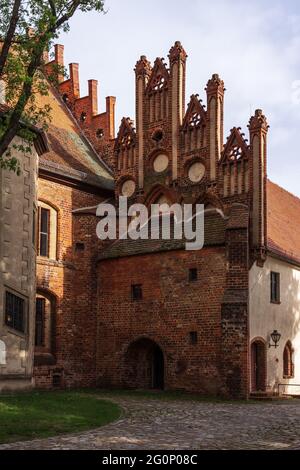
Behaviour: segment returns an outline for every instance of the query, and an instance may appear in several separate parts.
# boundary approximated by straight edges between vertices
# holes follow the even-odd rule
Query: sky
[[[188,55],[187,70],[186,104],[192,93],[198,93],[205,103],[206,96],[204,88],[212,73],[218,73],[225,82],[225,141],[232,126],[241,127],[248,137],[247,125],[251,114],[258,108],[262,109],[268,120],[270,127],[268,137],[268,178],[300,197],[300,2],[296,0],[192,0],[105,0],[106,14],[90,13],[77,13],[70,23],[70,32],[61,34],[58,42],[65,45],[65,63],[79,62],[81,97],[87,93],[87,79],[98,79],[99,112],[104,111],[106,95],[116,96],[116,130],[123,116],[135,118],[135,86],[134,65],[141,55],[145,55],[152,62],[158,57],[164,57],[167,62],[169,50],[176,40],[180,40]]]

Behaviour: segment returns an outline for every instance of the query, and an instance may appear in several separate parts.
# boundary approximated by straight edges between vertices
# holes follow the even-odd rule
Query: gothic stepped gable
[[[221,155],[220,164],[220,173],[222,182],[222,186],[221,190],[224,197],[231,196],[238,194],[247,193],[249,189],[249,168],[248,163],[250,155],[249,146],[243,134],[240,132],[241,128],[234,127],[231,131]]]
[[[115,134],[115,97],[111,96],[106,97],[106,108],[104,112],[98,114],[98,84],[97,80],[88,80],[88,95],[80,98],[79,64],[72,62],[69,66],[69,77],[66,81],[61,75],[57,77],[59,83],[57,89],[66,107],[71,111],[79,126],[89,140],[96,151],[102,158],[108,166],[112,165],[111,157]],[[64,46],[60,45],[55,45],[55,57],[50,63],[46,56],[44,70],[46,75],[50,75],[54,73],[53,65],[64,66]]]
[[[189,129],[192,130],[200,126],[205,126],[207,122],[207,114],[202,104],[202,100],[199,100],[199,95],[191,95],[190,99],[185,116],[183,122],[182,129],[185,130]]]
[[[169,72],[163,58],[156,58],[148,84],[146,90],[146,92],[150,94],[153,93],[158,92],[162,90],[168,86],[169,78]]]
[[[192,150],[195,149],[199,149],[205,147],[207,144],[206,132],[207,128],[207,113],[202,102],[203,101],[199,99],[199,95],[195,94],[191,96],[190,101],[188,105],[186,113],[183,120],[182,129],[182,146],[185,150],[187,148]]]
[[[130,169],[134,166],[135,162],[135,152],[136,134],[135,130],[133,126],[133,122],[128,118],[124,117],[121,122],[120,128],[116,138],[114,147],[116,154],[117,161],[115,163],[116,168],[119,170]]]

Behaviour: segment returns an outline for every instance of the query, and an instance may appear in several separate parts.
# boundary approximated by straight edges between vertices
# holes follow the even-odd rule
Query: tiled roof
[[[267,223],[267,244],[269,249],[280,255],[282,255],[292,259],[300,263],[300,199],[269,180],[267,183],[267,208],[268,212]]]
[[[38,106],[42,107],[48,104],[51,106],[51,121],[47,131],[47,135],[50,151],[43,158],[62,167],[79,171],[84,174],[104,178],[112,182],[113,178],[109,170],[104,163],[96,153],[81,131],[78,124],[71,114],[54,89],[50,88],[48,96],[40,96],[36,97]]]
[[[104,259],[131,256],[154,252],[177,250],[184,249],[185,247],[186,240],[179,240],[172,238],[168,240],[159,239],[157,240],[152,239],[144,240],[141,239],[135,240],[129,239],[121,239],[114,242],[105,250],[100,254],[99,259]],[[217,214],[212,214],[205,217],[204,238],[204,246],[222,245],[225,240],[225,229],[227,221]],[[174,233],[171,226],[171,234]]]

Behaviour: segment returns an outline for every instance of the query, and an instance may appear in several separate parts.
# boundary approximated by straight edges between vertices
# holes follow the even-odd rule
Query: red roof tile
[[[37,106],[42,107],[49,104],[51,108],[51,121],[46,132],[50,149],[48,153],[44,155],[44,159],[56,164],[67,169],[73,169],[87,174],[104,178],[111,181],[113,180],[111,173],[92,147],[83,134],[78,124],[66,106],[52,87],[50,87],[48,96],[36,95]]]
[[[267,244],[269,249],[281,255],[287,256],[300,263],[300,199],[269,180],[267,183]]]

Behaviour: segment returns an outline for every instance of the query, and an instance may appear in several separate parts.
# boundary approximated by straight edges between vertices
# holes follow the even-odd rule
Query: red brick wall
[[[179,251],[159,253],[101,261],[98,265],[98,325],[97,382],[99,386],[109,386],[120,387],[126,384],[127,370],[126,351],[130,343],[141,337],[146,337],[156,341],[164,353],[165,365],[165,388],[170,389],[182,389],[199,391],[205,394],[217,394],[221,387],[220,365],[221,339],[221,303],[224,292],[226,276],[225,249],[221,247],[214,247],[195,252]],[[143,301],[131,301],[131,284],[143,284]],[[198,267],[198,281],[188,282],[188,269]],[[190,344],[189,335],[190,331],[197,331],[198,341],[196,345]]]
[[[100,243],[96,236],[96,217],[90,214],[72,215],[72,209],[97,205],[104,198],[40,178],[38,185],[38,198],[52,205],[58,209],[58,249],[57,260],[50,260],[38,257],[37,264],[37,290],[48,293],[56,298],[54,338],[54,346],[55,364],[35,366],[35,379],[37,387],[52,387],[52,373],[60,373],[63,386],[89,386],[94,384],[95,374],[96,311],[96,282],[95,257],[100,247]],[[75,251],[75,242],[84,243],[84,251]]]

